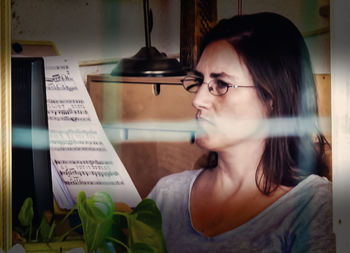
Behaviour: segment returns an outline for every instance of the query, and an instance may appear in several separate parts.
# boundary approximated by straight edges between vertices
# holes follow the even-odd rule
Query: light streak
[[[197,120],[187,120],[185,121],[163,122],[142,122],[122,123],[102,124],[103,128],[107,137],[112,143],[131,142],[190,142],[195,134],[197,138],[201,137],[202,131],[198,131]],[[256,132],[249,135],[249,138],[274,137],[287,136],[299,136],[314,135],[320,133],[326,135],[330,135],[331,131],[331,123],[330,118],[322,117],[318,119],[318,129],[315,128],[315,118],[277,118],[262,120],[258,122],[258,126],[263,127],[267,127],[268,131],[264,131],[260,132],[258,127]],[[12,128],[12,141],[14,147],[44,149],[48,149],[49,145],[47,138],[48,134],[48,130],[39,128],[27,128],[18,126]],[[223,126],[227,129],[233,128],[231,136],[240,137],[246,130],[246,126],[253,124],[257,124],[256,120],[233,120],[231,119],[226,121],[227,126]],[[223,119],[220,124],[225,124]]]

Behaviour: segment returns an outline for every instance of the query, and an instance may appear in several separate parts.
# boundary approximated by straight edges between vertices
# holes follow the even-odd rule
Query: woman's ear
[[[269,110],[271,113],[274,109],[274,104],[272,99],[269,99],[268,103],[269,105]]]

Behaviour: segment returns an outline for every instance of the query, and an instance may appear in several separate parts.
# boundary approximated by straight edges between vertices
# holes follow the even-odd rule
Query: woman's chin
[[[196,137],[195,140],[195,144],[201,148],[204,149],[209,149],[210,145],[208,144],[210,144],[208,140],[208,138],[204,137]]]
[[[231,147],[241,145],[244,140],[238,138],[236,139],[226,137],[218,138],[210,138],[210,136],[204,136],[200,137],[196,137],[195,140],[196,145],[203,149],[211,151],[219,152]]]
[[[207,137],[203,137],[197,138],[195,140],[196,145],[203,149],[207,150],[214,151],[218,148],[218,144],[220,147],[220,144],[216,143],[211,139],[206,136]]]

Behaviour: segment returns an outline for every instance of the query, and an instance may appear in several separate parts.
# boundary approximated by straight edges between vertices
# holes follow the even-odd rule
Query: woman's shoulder
[[[307,220],[311,220],[314,224],[318,223],[322,224],[331,222],[332,210],[332,184],[327,178],[316,175],[309,175],[295,186],[295,187],[277,201],[275,207],[274,212],[289,214],[292,219],[294,224],[303,223]]]
[[[332,184],[326,177],[322,177],[314,174],[311,174],[305,178],[301,181],[278,201],[280,203],[288,203],[293,204],[297,201],[299,203],[307,203],[315,208],[319,207],[327,203],[329,205],[332,199]]]
[[[275,214],[282,215],[283,218],[287,213],[295,221],[293,217],[297,214],[301,217],[303,213],[308,216],[312,214],[323,213],[328,216],[331,211],[332,203],[332,184],[327,178],[312,174],[308,176],[301,181],[294,187],[274,203],[266,210]]]
[[[318,175],[312,174],[307,177],[299,183],[296,187],[298,190],[303,192],[308,195],[312,195],[315,197],[319,197],[324,198],[322,197],[329,196],[329,198],[332,194],[332,184],[326,177],[322,177]]]
[[[187,170],[171,174],[163,177],[159,180],[157,184],[161,184],[160,185],[164,184],[168,185],[168,183],[177,182],[182,183],[185,181],[190,181],[199,174],[202,170],[201,169],[199,170]]]
[[[199,174],[202,170],[202,169],[198,170],[187,170],[180,172],[174,173],[163,177],[156,183],[148,197],[153,198],[160,194],[166,194],[177,193],[181,191],[187,191],[194,180]]]
[[[161,189],[176,190],[173,188],[177,188],[179,187],[184,188],[185,185],[187,185],[191,184],[192,180],[194,180],[201,171],[202,170],[185,170],[185,171],[174,173],[161,178],[157,183],[154,188],[155,189]]]
[[[332,183],[327,178],[316,175],[310,175],[299,183],[294,189],[296,189],[292,198],[289,198],[289,205],[285,205],[291,210],[295,210],[291,214],[293,236],[298,235],[298,239],[295,240],[293,247],[296,252],[306,252],[305,248],[310,249],[306,251],[319,252],[333,252],[335,241],[334,233],[332,231],[333,226],[332,219]]]
[[[312,174],[308,176],[302,181],[309,182],[310,184],[317,185],[330,186],[331,184],[331,183],[328,178],[314,174]]]

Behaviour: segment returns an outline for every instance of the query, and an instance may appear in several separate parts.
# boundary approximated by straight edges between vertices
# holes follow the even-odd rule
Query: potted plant
[[[26,199],[18,216],[18,218],[24,229],[21,232],[21,236],[27,238],[24,244],[25,252],[39,252],[45,250],[45,252],[64,252],[70,249],[82,247],[87,252],[97,252],[104,253],[110,252],[143,253],[154,252],[158,253],[167,252],[161,229],[161,213],[152,199],[144,199],[133,209],[124,204],[114,204],[110,196],[104,192],[98,192],[89,198],[87,198],[85,192],[79,192],[77,203],[57,225],[54,220],[50,222],[45,215],[41,221],[40,225],[33,236],[32,225],[32,221],[34,216],[33,209],[33,203],[30,198]],[[81,223],[72,228],[60,235],[56,235],[57,228],[61,226],[76,210],[80,219]],[[84,234],[80,240],[70,241],[66,239],[70,233],[81,227]]]
[[[73,248],[82,248],[86,250],[87,248],[83,240],[82,236],[77,236],[68,240],[66,240],[69,234],[73,231],[78,228],[78,226],[70,229],[64,233],[58,236],[56,232],[66,221],[74,211],[74,207],[69,211],[62,220],[58,224],[49,214],[44,214],[38,227],[33,228],[34,211],[33,210],[33,200],[29,197],[23,203],[17,218],[21,226],[18,226],[13,229],[13,244],[19,243],[23,245],[26,252],[64,252]]]

